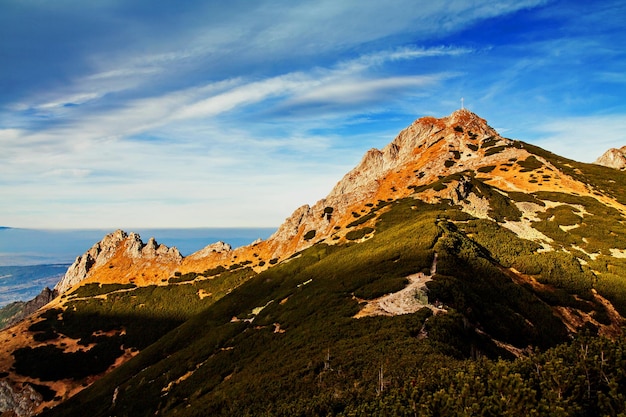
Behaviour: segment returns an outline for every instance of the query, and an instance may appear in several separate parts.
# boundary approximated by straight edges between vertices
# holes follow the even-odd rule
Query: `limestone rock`
[[[626,146],[625,146],[618,149],[614,148],[608,150],[593,163],[601,165],[620,170],[626,170]]]
[[[57,284],[54,289],[62,293],[85,278],[92,269],[105,263],[113,257],[120,243],[129,237],[123,230],[117,230],[114,232],[106,235],[101,241],[96,243],[86,252],[82,255],[77,257],[73,264],[69,267],[64,277]]]
[[[344,176],[335,186],[326,198],[319,201],[311,207],[307,205],[298,208],[267,241],[274,247],[273,256],[279,257],[286,252],[301,250],[335,233],[337,222],[349,223],[354,220],[353,211],[357,206],[360,212],[366,202],[376,204],[379,199],[386,199],[391,196],[381,191],[381,187],[393,185],[393,176],[403,170],[408,171],[397,182],[395,198],[406,192],[407,186],[407,173],[415,177],[413,169],[417,168],[425,174],[424,183],[436,181],[437,177],[483,165],[486,161],[498,158],[507,159],[518,155],[509,154],[521,151],[508,149],[497,155],[485,155],[485,150],[480,147],[482,141],[492,141],[501,145],[510,145],[512,141],[501,137],[486,121],[470,111],[461,108],[445,118],[424,117],[417,120],[398,134],[394,140],[381,149],[372,149],[366,152],[358,165]],[[458,184],[458,188],[451,197],[455,201],[463,200],[469,192],[471,185],[466,178]],[[315,231],[315,239],[305,239],[306,234]],[[451,168],[445,163],[452,159],[456,166]],[[293,240],[298,242],[295,246]]]
[[[196,259],[200,259],[208,256],[213,253],[227,253],[232,251],[232,248],[230,244],[220,241],[213,243],[187,257],[188,260]]]
[[[163,244],[159,245],[154,238],[150,239],[147,244],[143,243],[139,235],[135,233],[128,234],[120,229],[116,231],[106,235],[102,240],[94,245],[84,254],[76,258],[75,262],[69,267],[65,275],[54,288],[60,294],[85,279],[92,271],[108,262],[121,251],[132,260],[159,260],[165,262],[181,262],[182,256],[176,247],[169,248]]]
[[[35,410],[43,400],[42,396],[30,385],[26,384],[20,387],[10,383],[10,381],[0,380],[0,412],[3,416],[5,412],[12,413],[11,415],[22,417],[33,415]]]

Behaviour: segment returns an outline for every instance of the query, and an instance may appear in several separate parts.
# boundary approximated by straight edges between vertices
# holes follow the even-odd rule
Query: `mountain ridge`
[[[321,240],[335,242],[335,227],[344,227],[354,221],[354,213],[358,214],[366,208],[364,204],[375,204],[382,199],[406,197],[412,193],[411,188],[437,181],[439,177],[487,165],[492,162],[499,167],[511,165],[509,159],[534,156],[523,148],[526,144],[501,137],[484,119],[466,109],[461,109],[444,118],[425,117],[418,119],[399,133],[393,141],[380,150],[375,148],[367,151],[357,166],[346,174],[333,188],[326,198],[321,199],[312,206],[304,205],[296,209],[269,238],[235,250],[223,248],[219,250],[208,249],[205,256],[201,255],[206,248],[173,263],[163,262],[161,267],[149,269],[150,279],[137,277],[141,274],[138,270],[127,274],[129,280],[133,278],[146,283],[156,283],[168,277],[177,270],[183,273],[212,268],[224,263],[236,264],[238,258],[250,263],[258,272],[270,266],[269,261],[278,261]],[[501,170],[497,176],[493,172],[486,182],[504,190],[516,191],[563,190],[602,199],[584,185],[566,174],[552,180],[551,184],[543,178],[533,179],[532,170],[517,166],[521,178]],[[113,280],[107,278],[108,274],[100,267],[99,282],[117,282],[121,278],[116,274]],[[626,206],[620,205],[616,208],[626,213]],[[122,259],[121,264],[133,264],[127,259]],[[438,199],[438,196],[424,195],[428,199]],[[419,168],[417,176],[410,167]],[[551,165],[543,158],[539,163]],[[396,167],[403,167],[402,171],[394,172]],[[305,234],[315,234],[307,240]],[[156,256],[155,261],[165,260]]]
[[[625,213],[624,175],[607,168],[576,163],[520,141],[503,138],[480,117],[463,108],[442,119],[427,117],[416,120],[385,147],[368,151],[357,166],[339,181],[324,200],[297,208],[269,239],[235,249],[220,241],[186,257],[151,240],[145,245],[137,235],[117,230],[77,259],[62,287],[63,294],[36,315],[0,334],[11,355],[0,355],[0,367],[11,370],[4,380],[16,392],[27,383],[44,393],[33,404],[31,413],[73,398],[86,384],[95,386],[66,405],[70,411],[82,401],[92,406],[113,395],[111,410],[127,406],[139,412],[141,402],[130,393],[148,389],[134,373],[146,368],[163,387],[144,398],[173,398],[170,405],[147,404],[145,410],[183,412],[178,406],[193,385],[216,377],[207,367],[221,375],[197,397],[211,399],[215,390],[240,388],[248,368],[270,373],[271,358],[261,355],[267,364],[239,352],[264,346],[284,349],[283,342],[300,352],[313,349],[299,339],[299,328],[311,339],[346,353],[359,341],[377,350],[371,326],[385,320],[412,359],[417,354],[406,346],[419,346],[456,357],[513,357],[527,354],[531,345],[549,348],[586,329],[601,335],[619,339],[626,312],[626,288],[621,287],[626,271]],[[329,359],[317,368],[291,359],[283,375],[315,375],[308,389],[320,390],[322,377],[333,375]],[[413,309],[355,319],[369,303],[388,303],[385,294],[395,294],[402,304],[418,302]],[[45,353],[60,361],[81,358],[91,364],[82,370],[32,367],[36,357]],[[223,371],[206,365],[225,354]],[[342,392],[367,395],[338,381]],[[401,294],[414,282],[415,301]],[[342,334],[360,334],[353,339],[342,339]],[[55,392],[54,398],[44,398],[47,389]],[[93,359],[90,352],[110,359]],[[405,376],[394,364],[386,364]],[[354,366],[344,361],[346,371]]]

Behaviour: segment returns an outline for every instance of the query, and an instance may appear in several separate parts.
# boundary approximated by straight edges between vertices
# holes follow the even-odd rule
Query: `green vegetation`
[[[387,294],[396,292],[402,290],[408,284],[408,280],[403,277],[382,277],[360,288],[354,292],[355,296],[360,298],[369,300],[377,298]]]
[[[559,243],[565,248],[570,248],[572,244],[578,246],[588,253],[600,253],[604,255],[611,255],[610,249],[626,249],[626,226],[623,222],[621,213],[616,209],[606,206],[593,198],[553,192],[540,192],[535,195],[540,199],[563,203],[561,205],[547,210],[546,215],[538,221],[533,223],[533,227],[545,234]],[[586,215],[571,205],[580,205],[590,214]],[[579,226],[565,232],[560,226],[570,226],[577,225]]]
[[[524,142],[516,142],[515,146],[525,149],[530,152],[547,160],[554,165],[561,171],[577,180],[589,185],[598,192],[609,196],[626,205],[626,178],[626,172],[620,171],[599,165],[581,163],[556,155],[538,147]]]
[[[501,152],[507,148],[509,146],[494,146],[496,147],[492,147],[486,150],[484,155],[486,156],[490,156]]]
[[[94,415],[165,416],[297,416],[590,415],[618,415],[626,413],[626,338],[611,341],[596,336],[597,327],[589,322],[578,329],[583,334],[574,339],[554,309],[567,307],[573,316],[591,315],[600,324],[611,324],[610,315],[591,290],[608,298],[622,314],[626,314],[626,260],[613,256],[612,250],[626,250],[626,231],[622,214],[592,198],[552,192],[503,192],[480,181],[468,170],[426,185],[409,187],[417,194],[428,189],[457,191],[461,199],[470,192],[489,201],[491,220],[474,218],[447,201],[432,205],[413,198],[366,204],[349,227],[346,244],[328,245],[319,242],[279,263],[277,258],[268,261],[273,267],[257,275],[243,261],[230,267],[171,277],[178,285],[112,289],[97,286],[81,289],[83,296],[74,295],[66,310],[49,310],[31,328],[43,342],[62,334],[80,341],[81,349],[73,354],[49,345],[15,351],[17,372],[45,379],[86,377],[107,368],[127,348],[141,350],[138,355],[44,416]],[[415,297],[442,308],[424,308],[411,314],[354,318],[365,302],[405,288],[408,275],[430,271],[436,259],[436,274]],[[554,202],[531,225],[552,239],[553,251],[540,251],[541,244],[520,238],[501,224],[523,219],[515,203],[530,202],[546,207],[545,201]],[[545,153],[537,155],[590,180],[590,186],[607,195],[626,195],[619,187],[626,182],[611,185],[606,170],[590,171]],[[547,167],[532,156],[523,161],[510,161],[544,179]],[[491,154],[502,150],[493,137],[481,143]],[[49,359],[66,365],[64,372],[44,365]],[[490,173],[496,166],[478,168],[478,173]],[[528,350],[516,359],[512,348]],[[308,231],[304,238],[313,239],[316,231]]]
[[[13,317],[23,311],[26,303],[22,301],[18,301],[9,304],[1,308],[0,309],[0,329],[4,328]]]
[[[316,230],[311,230],[307,232],[303,235],[304,240],[310,240],[315,237],[316,233]]]
[[[69,294],[70,297],[73,296],[81,298],[89,297],[93,297],[110,293],[116,291],[126,290],[136,288],[136,284],[109,284],[91,283],[82,286],[77,289],[73,292]]]
[[[227,269],[220,265],[214,268],[205,270],[201,275],[202,275],[206,277],[210,277],[218,275],[226,271],[226,270]]]
[[[540,205],[540,206],[544,207],[545,203],[541,200],[537,198],[534,194],[520,192],[508,191],[507,194],[510,199],[516,202],[529,202]]]
[[[242,276],[238,288],[189,316],[183,323],[146,348],[138,356],[44,416],[80,415],[88,409],[94,415],[216,415],[280,415],[455,415],[460,410],[475,410],[501,415],[549,414],[560,409],[584,414],[623,412],[624,376],[623,339],[613,342],[589,336],[563,345],[569,338],[566,328],[554,314],[550,306],[569,306],[593,313],[602,321],[607,312],[584,298],[590,290],[589,269],[583,269],[573,256],[559,252],[537,253],[538,244],[521,239],[494,221],[474,219],[447,204],[431,205],[409,198],[373,206],[370,214],[378,216],[372,237],[360,243],[330,246],[317,243],[295,257],[257,275]],[[437,252],[437,273],[428,285],[428,301],[443,305],[447,312],[434,315],[429,308],[401,316],[352,318],[361,309],[356,298],[372,299],[405,287],[407,275],[430,269]],[[556,287],[541,292],[514,282],[505,268],[512,266],[531,273]],[[472,190],[491,200],[503,198],[498,213],[505,219],[507,196],[473,179]],[[545,349],[512,361],[512,355],[494,343],[492,338],[518,347],[535,346]],[[571,204],[556,207],[551,216],[572,220],[581,213]],[[201,280],[169,287],[193,288],[235,273],[229,271],[211,280]],[[109,294],[106,299],[137,293],[138,289]],[[56,311],[45,318],[54,322],[68,313]],[[117,391],[116,403],[109,401]],[[363,233],[364,228],[350,231]]]
[[[51,344],[35,348],[23,347],[12,353],[15,358],[15,371],[20,374],[38,378],[43,381],[50,381],[68,378],[79,379],[103,372],[114,363],[115,359],[122,354],[119,342],[111,337],[99,343],[91,349],[67,353]]]
[[[350,231],[346,234],[346,239],[351,240],[358,240],[364,237],[374,231],[374,229],[370,227],[364,227],[362,228]]]
[[[191,272],[191,273],[182,274],[178,274],[177,276],[169,278],[168,281],[170,283],[179,283],[191,281],[195,280],[198,276],[202,276],[201,275],[195,272]]]
[[[478,197],[485,198],[489,201],[490,209],[488,213],[490,217],[500,223],[507,220],[512,221],[519,221],[522,214],[511,199],[501,191],[482,182],[474,179],[472,182],[472,190]]]
[[[492,136],[486,138],[481,141],[481,148],[484,149],[492,147],[496,145],[499,141],[500,140]]]
[[[152,344],[162,336],[216,301],[256,274],[251,269],[246,268],[233,272],[223,272],[219,277],[208,280],[196,281],[192,284],[184,284],[165,286],[151,286],[135,288],[135,286],[86,284],[73,294],[80,294],[81,299],[70,301],[65,310],[51,309],[40,315],[41,320],[30,326],[29,330],[35,332],[35,339],[39,341],[54,340],[61,334],[76,340],[86,348],[77,352],[66,352],[52,345],[19,349],[14,352],[16,372],[44,380],[54,380],[68,378],[78,379],[103,372],[123,353],[122,348],[143,349]],[[102,295],[103,289],[116,290],[107,292],[107,297],[93,298]],[[199,290],[211,295],[199,297]]]
[[[523,168],[519,171],[522,172],[528,172],[533,171],[539,169],[543,167],[543,163],[542,163],[534,156],[532,155],[523,161],[517,161],[516,163]]]
[[[533,242],[519,238],[511,231],[497,227],[496,223],[486,220],[474,220],[462,226],[464,231],[477,243],[487,250],[490,256],[494,258],[500,264],[506,267],[512,267],[523,273],[536,276],[539,281],[550,284],[568,291],[588,298],[594,281],[594,277],[589,268],[583,268],[572,254],[565,252],[546,252],[538,253],[539,245]]]
[[[346,226],[349,228],[355,227],[361,225],[374,218],[377,216],[378,207],[371,210],[370,213],[364,215],[359,217],[358,219],[353,221]]]
[[[494,165],[491,165],[487,166],[479,167],[477,170],[477,172],[482,173],[488,173],[494,170],[497,167]]]
[[[614,341],[582,335],[571,343],[540,353],[535,352],[511,362],[500,360],[496,361],[488,360],[432,363],[403,386],[389,389],[385,393],[363,403],[351,404],[339,416],[361,416],[382,415],[405,416],[442,416],[465,415],[496,416],[521,416],[540,415],[563,416],[621,415],[626,411],[626,380],[624,376],[626,340],[622,337]]]
[[[599,293],[608,299],[622,316],[626,316],[626,284],[623,279],[626,275],[626,259],[622,259],[602,256],[592,262],[592,267],[600,269],[595,287]]]

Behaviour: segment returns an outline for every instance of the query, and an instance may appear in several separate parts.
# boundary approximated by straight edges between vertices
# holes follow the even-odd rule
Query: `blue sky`
[[[311,204],[326,195],[334,185],[372,147],[382,148],[415,119],[427,115],[446,116],[459,107],[463,96],[466,107],[488,120],[504,136],[530,142],[572,159],[590,163],[608,148],[626,145],[626,1],[560,1],[540,0],[482,1],[363,0],[260,1],[36,0],[0,0],[0,225],[41,228],[278,226],[298,205]]]

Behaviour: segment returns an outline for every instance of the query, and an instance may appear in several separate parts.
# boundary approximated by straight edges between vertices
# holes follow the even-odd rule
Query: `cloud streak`
[[[242,1],[134,2],[114,1],[89,4],[69,0],[51,5],[9,0],[0,18],[0,41],[0,90],[0,192],[5,203],[0,208],[0,222],[14,226],[71,226],[75,227],[277,225],[298,205],[320,199],[369,147],[383,147],[394,135],[420,115],[448,115],[464,96],[469,107],[516,138],[535,140],[570,157],[593,154],[592,147],[616,142],[625,112],[624,56],[619,48],[626,40],[618,15],[619,3],[606,0],[593,7],[576,0],[566,6],[555,1],[531,0],[419,2],[400,0],[385,3],[324,0],[294,4],[285,0]],[[581,132],[614,138],[605,142],[584,140]],[[577,135],[580,152],[564,146],[569,135]],[[580,128],[574,132],[556,120],[565,120]],[[251,200],[257,212],[250,218]],[[25,24],[35,18],[41,25]]]

